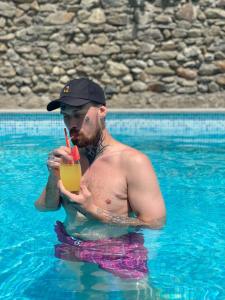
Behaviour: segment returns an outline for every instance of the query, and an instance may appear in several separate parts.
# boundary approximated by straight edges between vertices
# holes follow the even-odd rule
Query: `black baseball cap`
[[[98,84],[87,78],[78,78],[80,79],[75,79],[68,82],[61,91],[60,96],[60,98],[52,101],[47,105],[47,110],[50,111],[54,110],[58,108],[63,104],[67,104],[73,106],[81,106],[90,102],[94,102],[99,104],[104,105],[106,101],[103,89]]]

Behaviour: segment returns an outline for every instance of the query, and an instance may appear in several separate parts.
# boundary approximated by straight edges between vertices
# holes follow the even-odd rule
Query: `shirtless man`
[[[80,192],[76,194],[68,191],[64,188],[59,176],[59,167],[61,163],[71,162],[70,149],[64,146],[54,150],[50,153],[47,163],[49,175],[47,184],[40,197],[35,203],[35,207],[41,211],[51,211],[58,210],[62,204],[66,213],[66,218],[64,225],[66,232],[70,235],[86,239],[95,238],[96,231],[89,225],[97,220],[98,228],[107,224],[115,229],[118,236],[124,228],[142,226],[154,229],[160,229],[165,223],[165,207],[155,173],[147,156],[140,152],[115,140],[109,133],[105,126],[105,120],[107,113],[104,93],[100,86],[86,78],[71,80],[61,92],[60,98],[49,103],[47,107],[49,111],[60,108],[65,124],[69,131],[72,143],[79,147],[81,158],[82,178]]]

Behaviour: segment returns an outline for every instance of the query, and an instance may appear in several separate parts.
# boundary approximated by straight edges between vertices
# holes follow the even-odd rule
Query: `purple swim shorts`
[[[147,250],[144,246],[144,240],[142,235],[134,232],[123,235],[119,237],[106,238],[97,240],[83,240],[72,237],[66,233],[63,223],[57,221],[55,225],[55,231],[60,242],[60,244],[55,245],[55,256],[61,259],[71,261],[82,261],[96,264],[101,268],[125,279],[141,279],[145,277],[148,271],[147,266]]]

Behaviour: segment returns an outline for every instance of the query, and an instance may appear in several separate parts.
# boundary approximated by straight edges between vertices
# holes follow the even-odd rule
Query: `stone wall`
[[[59,91],[67,81],[76,77],[87,76],[93,78],[105,87],[105,91],[109,101],[109,106],[132,107],[148,106],[153,107],[180,107],[183,99],[187,98],[186,106],[200,106],[198,99],[200,94],[204,107],[217,106],[203,101],[216,93],[223,96],[225,89],[225,0],[201,0],[197,1],[173,0],[157,0],[153,1],[141,0],[25,0],[0,0],[0,107],[45,107],[46,103],[58,96]],[[219,98],[220,107],[225,105]],[[167,101],[156,101],[165,97]],[[153,106],[151,99],[156,99]]]

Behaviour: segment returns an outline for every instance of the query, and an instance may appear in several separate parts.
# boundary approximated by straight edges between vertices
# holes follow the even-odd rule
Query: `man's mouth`
[[[72,127],[69,131],[69,133],[71,140],[73,144],[77,144],[79,135],[79,130],[76,129],[78,128]]]
[[[79,130],[77,128],[73,127],[69,130],[70,137],[72,138],[76,138],[79,134]]]

